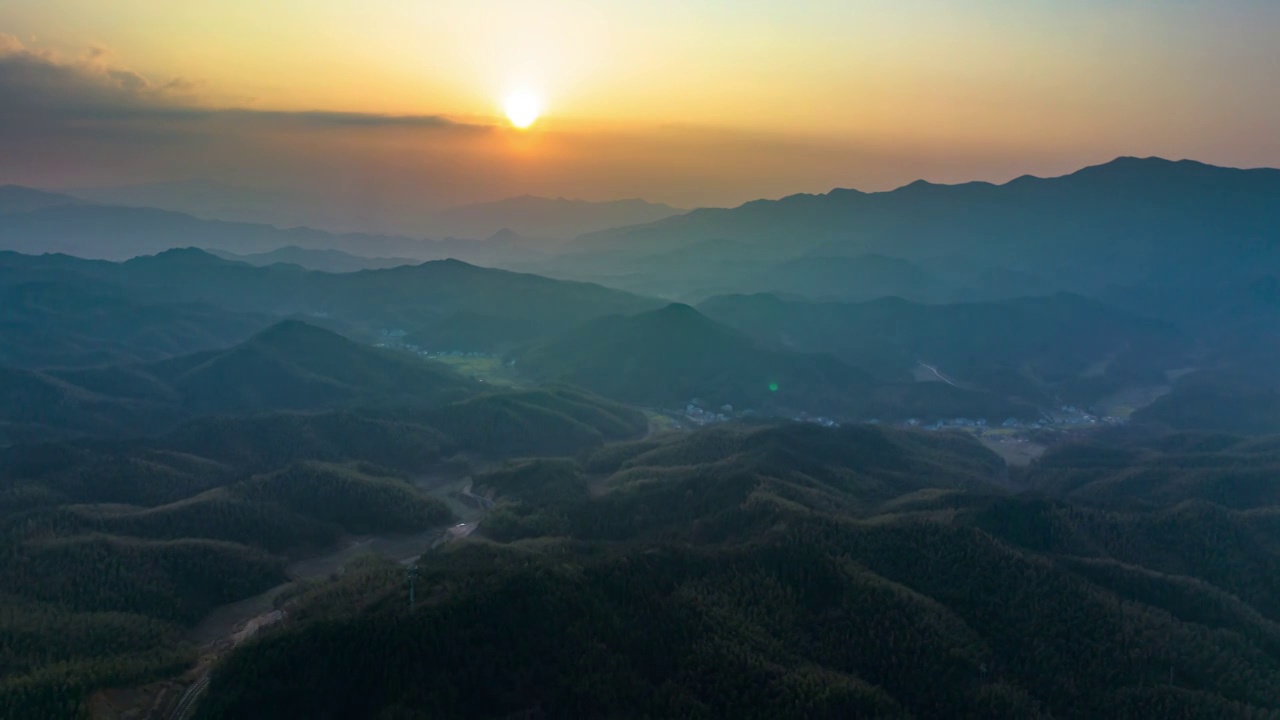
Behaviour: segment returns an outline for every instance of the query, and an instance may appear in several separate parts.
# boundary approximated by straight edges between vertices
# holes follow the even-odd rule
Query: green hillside
[[[327,273],[281,264],[262,267],[226,260],[194,248],[170,250],[121,262],[87,260],[66,255],[27,255],[0,251],[0,321],[14,336],[14,345],[0,348],[0,363],[28,367],[87,365],[152,360],[220,348],[239,342],[283,317],[297,317],[372,339],[394,329],[413,334],[432,350],[510,349],[603,315],[640,312],[661,306],[658,301],[596,285],[486,268],[451,260],[348,273]],[[67,311],[95,306],[95,315]]]
[[[170,384],[180,396],[182,405],[194,414],[280,410],[304,410],[352,404],[433,404],[458,398],[474,391],[474,385],[442,366],[403,354],[361,345],[330,332],[296,321],[287,321],[275,325],[227,351],[163,361],[149,366],[146,370]]]
[[[1257,376],[1270,371],[1259,367],[1259,372],[1252,377],[1230,372],[1197,372],[1179,379],[1170,392],[1134,413],[1134,419],[1175,430],[1256,434],[1272,434],[1280,432],[1280,396],[1271,379]]]
[[[1010,493],[999,460],[964,436],[792,425],[755,428],[725,427],[613,446],[581,460],[516,462],[475,480],[499,501],[482,529],[490,538],[452,545],[419,560],[419,603],[410,613],[400,568],[374,565],[291,602],[292,622],[233,655],[217,674],[198,716],[252,718],[299,712],[318,717],[504,717],[536,709],[548,717],[1064,717],[1260,717],[1280,711],[1280,607],[1275,583],[1280,557],[1272,497],[1255,496],[1246,510],[1191,504],[1133,487],[1150,505],[1121,507]],[[1124,445],[1074,453],[1080,461],[1124,466],[1121,455],[1159,451]],[[1265,463],[1259,446],[1240,440],[1202,457]],[[1028,470],[1029,483],[1054,463]],[[1163,466],[1177,484],[1176,463]]]
[[[1164,370],[1178,367],[1186,358],[1189,346],[1176,329],[1079,296],[1058,294],[993,302],[929,305],[891,298],[862,303],[787,301],[771,295],[725,296],[709,299],[699,308],[710,317],[765,341],[784,342],[798,351],[827,352],[886,381],[906,381],[926,363],[960,386],[1026,402],[1052,404],[1056,397],[1083,403],[1129,385],[1164,383]]]
[[[62,370],[16,370],[0,368],[0,422],[0,442],[43,440],[82,435],[118,436],[153,433],[168,429],[185,419],[219,414],[387,405],[436,405],[466,397],[482,387],[444,366],[403,353],[361,345],[329,331],[296,321],[283,321],[228,349],[194,354],[146,364]]]
[[[610,397],[651,406],[681,407],[692,398],[700,398],[715,406],[728,403],[741,407],[775,407],[827,412],[852,409],[864,393],[868,382],[865,376],[828,357],[803,355],[770,347],[715,322],[686,305],[672,304],[661,310],[636,315],[601,318],[555,338],[516,353],[515,358],[521,371],[540,379],[577,385]]]

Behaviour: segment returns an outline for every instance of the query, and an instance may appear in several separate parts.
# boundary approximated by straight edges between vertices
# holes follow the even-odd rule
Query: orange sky
[[[1124,154],[1186,157],[1232,165],[1280,165],[1280,42],[1280,3],[1257,0],[1184,1],[914,0],[631,2],[610,1],[366,0],[359,2],[203,0],[7,0],[0,9],[0,91],[9,101],[0,120],[0,182],[72,186],[204,177],[254,186],[299,188],[439,206],[524,193],[603,199],[637,195],[680,205],[721,204],[843,185],[878,190],[923,177],[936,181],[1003,180],[1026,172],[1057,173]],[[502,98],[518,86],[540,95],[547,113],[529,132],[517,135],[501,119]]]

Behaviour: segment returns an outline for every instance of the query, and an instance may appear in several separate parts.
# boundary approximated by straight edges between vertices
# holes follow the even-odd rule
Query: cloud
[[[0,182],[49,187],[87,187],[198,177],[253,187],[282,188],[324,198],[325,214],[352,218],[346,228],[378,228],[390,198],[420,213],[423,203],[486,198],[495,179],[491,148],[501,139],[492,126],[433,114],[400,115],[324,110],[282,110],[214,105],[198,81],[182,77],[150,77],[123,65],[109,49],[94,47],[74,57],[30,47],[12,36],[0,36]]]
[[[128,92],[138,92],[150,89],[151,85],[146,79],[131,71],[123,70],[108,70],[107,77],[114,81],[123,89]]]
[[[24,44],[14,36],[0,32],[0,55],[16,52],[24,49]]]
[[[104,47],[90,47],[81,59],[67,59],[51,52],[30,48],[14,36],[0,34],[0,97],[5,98],[7,117],[0,117],[0,145],[19,141],[12,134],[21,130],[47,133],[60,128],[74,128],[79,132],[101,124],[132,124],[139,132],[149,129],[173,132],[175,124],[191,123],[193,132],[210,123],[219,123],[221,132],[269,126],[302,128],[407,128],[445,130],[485,130],[487,125],[460,122],[441,115],[397,115],[317,110],[287,111],[246,108],[219,108],[202,105],[194,95],[198,83],[178,76],[158,83],[134,71],[114,64],[112,52]]]
[[[319,111],[287,112],[256,111],[231,111],[250,117],[260,117],[291,120],[305,124],[321,126],[356,127],[407,127],[485,129],[489,126],[460,123],[439,115],[389,115],[362,113]]]

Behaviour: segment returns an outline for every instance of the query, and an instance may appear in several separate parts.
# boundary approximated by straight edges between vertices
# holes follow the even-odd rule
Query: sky
[[[381,206],[436,208],[526,194],[602,200],[635,196],[685,207],[738,204],[752,199],[844,187],[884,190],[921,178],[941,183],[1059,174],[1124,155],[1186,158],[1241,167],[1280,166],[1280,3],[1273,0],[650,0],[272,0],[3,0],[0,8],[0,182],[68,189],[203,178],[258,189],[307,193],[369,214]],[[538,96],[545,112],[529,130],[516,130],[502,116],[503,99],[520,88]]]

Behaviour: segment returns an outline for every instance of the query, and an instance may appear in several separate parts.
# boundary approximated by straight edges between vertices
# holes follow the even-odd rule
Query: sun
[[[519,90],[507,97],[504,106],[505,113],[513,126],[520,129],[528,128],[537,120],[541,112],[541,105],[538,98],[532,93],[526,90]]]

